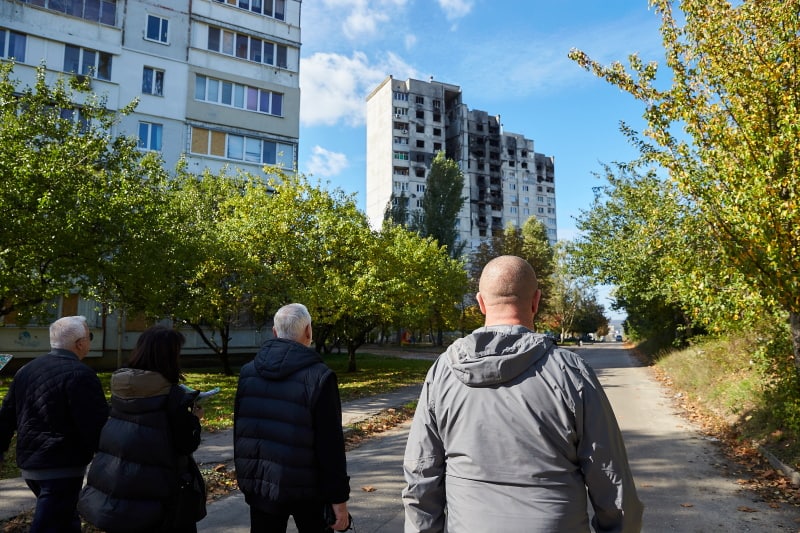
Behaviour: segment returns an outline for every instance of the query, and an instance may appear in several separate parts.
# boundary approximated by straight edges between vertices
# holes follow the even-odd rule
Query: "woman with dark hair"
[[[82,492],[78,508],[85,519],[97,527],[113,533],[140,532],[196,532],[196,522],[205,516],[205,490],[199,470],[191,455],[200,443],[202,408],[195,403],[197,392],[189,392],[178,384],[182,377],[179,364],[180,351],[185,340],[181,332],[162,326],[154,326],[142,333],[133,351],[127,367],[113,373],[111,379],[111,417],[102,430],[99,449],[90,467],[86,486]],[[182,504],[182,496],[194,492],[194,508],[187,510]]]

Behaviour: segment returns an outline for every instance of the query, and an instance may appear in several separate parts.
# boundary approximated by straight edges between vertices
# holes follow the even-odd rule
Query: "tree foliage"
[[[86,85],[60,78],[52,84],[47,84],[45,66],[38,67],[34,86],[21,88],[12,77],[14,63],[1,63],[0,68],[0,111],[3,125],[0,131],[0,208],[4,216],[0,228],[0,317],[16,312],[19,323],[43,311],[49,301],[57,297],[89,286],[99,278],[104,262],[130,240],[128,232],[141,229],[139,224],[144,220],[138,202],[149,195],[147,177],[137,168],[140,157],[134,141],[111,133],[120,115],[131,112],[136,102],[117,112],[108,111],[104,100],[90,93]]]
[[[463,174],[454,160],[447,158],[443,152],[438,152],[433,161],[427,179],[425,193],[422,200],[421,210],[414,213],[411,227],[424,236],[430,236],[437,240],[440,245],[446,246],[451,257],[460,257],[467,242],[457,242],[459,233],[458,224],[458,215],[465,201],[463,194],[464,179]]]
[[[800,24],[797,2],[777,0],[749,0],[733,3],[723,0],[682,0],[679,5],[683,15],[674,17],[670,0],[651,0],[662,19],[661,32],[672,84],[665,89],[658,88],[658,65],[654,62],[644,64],[637,55],[630,56],[628,68],[617,62],[605,68],[576,49],[569,55],[590,71],[643,101],[648,128],[644,133],[651,141],[638,140],[644,155],[666,168],[679,191],[692,202],[713,237],[719,242],[729,260],[765,300],[774,300],[790,315],[796,367],[800,368],[800,182],[797,178],[800,167],[800,64]]]

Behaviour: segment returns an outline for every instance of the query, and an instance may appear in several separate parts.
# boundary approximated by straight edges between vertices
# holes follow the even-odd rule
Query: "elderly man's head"
[[[481,310],[486,316],[486,325],[513,324],[531,325],[538,306],[540,295],[536,275],[530,264],[523,259],[515,256],[500,256],[487,263],[482,272],[479,284],[478,300]]]
[[[91,348],[90,343],[92,339],[92,335],[89,330],[85,316],[67,316],[59,319],[52,323],[49,329],[50,342],[51,348],[68,350],[74,352],[81,360],[87,355]]]
[[[274,319],[273,333],[276,337],[281,338],[290,339],[310,347],[312,339],[311,316],[307,309],[304,305],[297,303],[291,303],[280,308],[276,313]]]

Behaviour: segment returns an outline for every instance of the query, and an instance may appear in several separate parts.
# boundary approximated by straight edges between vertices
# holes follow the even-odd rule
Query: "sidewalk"
[[[415,385],[384,394],[343,403],[342,408],[342,423],[344,428],[368,419],[386,409],[400,407],[418,398],[421,385]],[[236,532],[241,525],[241,531],[249,531],[249,511],[242,495],[237,491],[231,495],[208,505],[208,516],[198,524],[199,531],[218,532]],[[21,477],[16,479],[0,480],[0,521],[7,520],[33,507],[36,500]],[[204,434],[199,448],[194,454],[194,458],[202,468],[233,461],[233,447],[232,430]],[[374,475],[373,487],[381,481],[381,468],[366,470]],[[351,464],[351,455],[359,455],[360,448],[348,453],[348,464]],[[397,478],[400,473],[393,468],[391,474],[391,478]],[[354,493],[361,489],[351,482],[351,491]],[[404,446],[406,440],[402,439],[402,443],[394,442],[391,448],[396,449],[400,443]],[[390,495],[399,502],[399,488],[397,492]],[[381,453],[370,460],[381,462]],[[359,523],[363,525],[363,514]],[[388,438],[394,433],[389,431]],[[360,531],[368,531],[360,527]],[[399,509],[402,513],[402,504]]]

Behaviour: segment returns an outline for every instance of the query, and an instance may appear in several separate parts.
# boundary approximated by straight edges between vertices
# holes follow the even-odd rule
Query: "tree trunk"
[[[355,344],[349,342],[347,343],[348,353],[348,363],[347,372],[357,372],[356,363],[356,348]]]
[[[796,312],[789,312],[790,331],[792,342],[795,367],[798,376],[800,376],[800,313]]]

